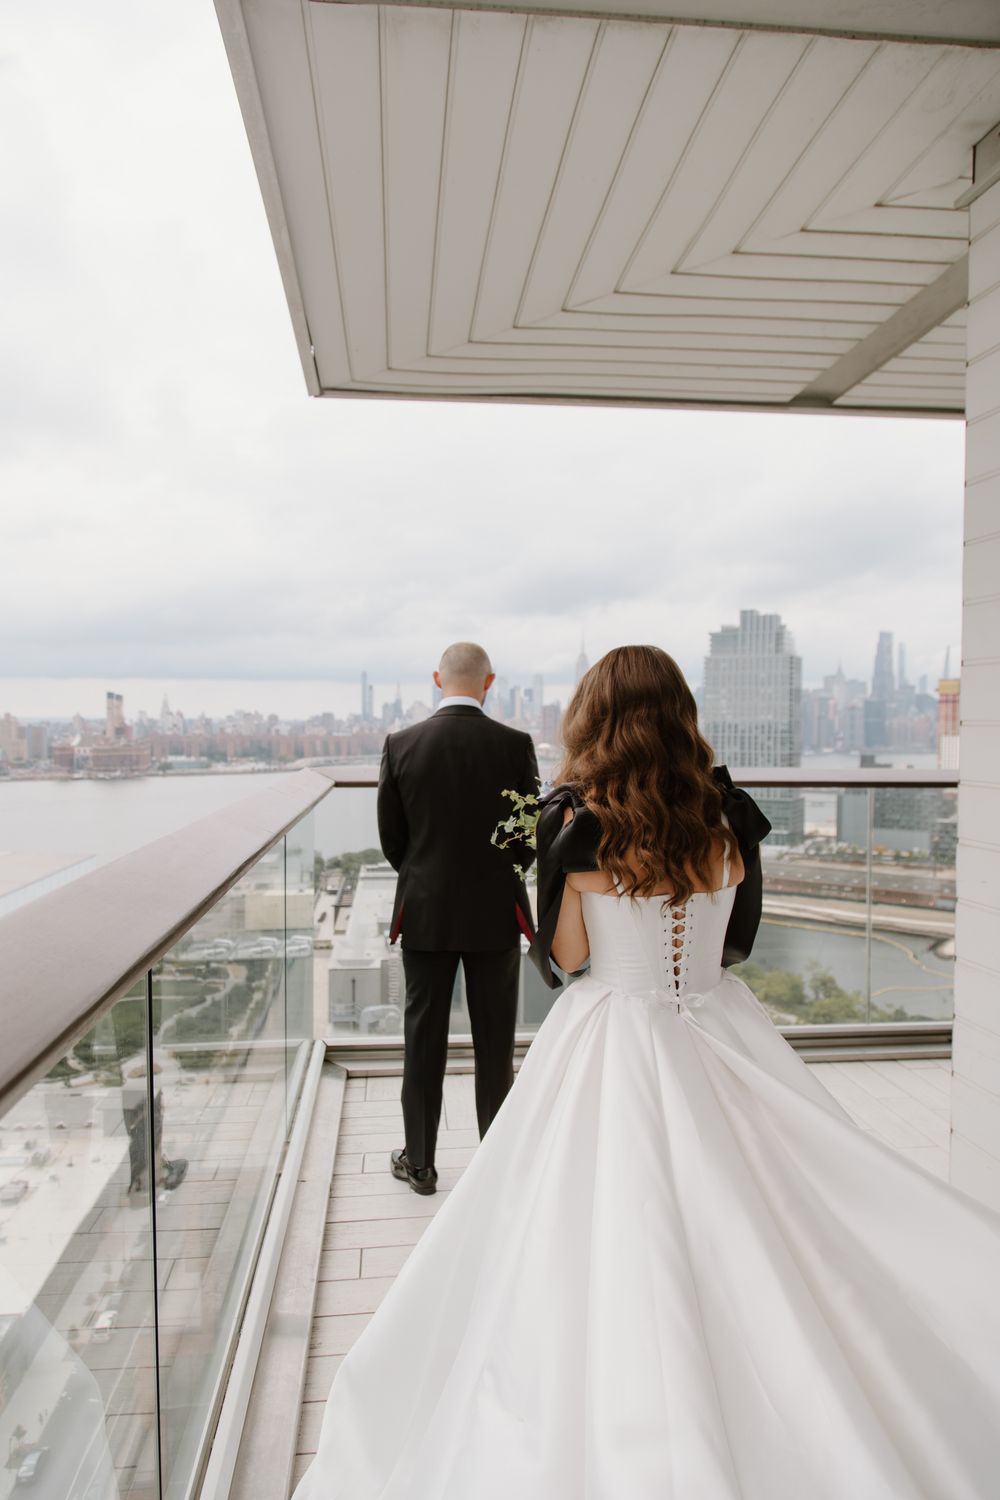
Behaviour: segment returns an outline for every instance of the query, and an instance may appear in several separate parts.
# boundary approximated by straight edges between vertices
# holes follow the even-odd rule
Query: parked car
[[[278,956],[280,949],[276,939],[265,937],[260,937],[244,940],[238,944],[233,957],[237,960],[262,959],[271,959]]]
[[[177,955],[177,961],[181,963],[199,963],[212,961],[216,956],[208,944],[194,944],[183,952]]]
[[[286,957],[302,957],[309,956],[313,950],[313,942],[311,937],[305,934],[296,934],[288,938],[285,948]]]
[[[104,1342],[108,1341],[116,1325],[118,1317],[118,1311],[114,1309],[105,1309],[97,1318],[93,1326],[92,1337],[95,1342]]]
[[[225,962],[233,955],[234,945],[229,939],[212,939],[214,940],[197,941],[177,956],[178,962]]]
[[[15,1204],[21,1201],[29,1190],[29,1184],[25,1179],[16,1178],[0,1186],[0,1203],[7,1204]]]
[[[44,1464],[49,1451],[47,1447],[41,1446],[32,1449],[24,1456],[17,1470],[15,1481],[16,1485],[25,1486],[34,1484]]]

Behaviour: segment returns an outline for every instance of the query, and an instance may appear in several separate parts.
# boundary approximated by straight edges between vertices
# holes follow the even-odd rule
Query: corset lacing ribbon
[[[636,990],[629,991],[641,997],[647,997],[669,1006],[679,1014],[683,1012],[696,1009],[703,1005],[707,998],[707,992],[687,991],[679,994],[675,989],[661,986],[655,986]]]

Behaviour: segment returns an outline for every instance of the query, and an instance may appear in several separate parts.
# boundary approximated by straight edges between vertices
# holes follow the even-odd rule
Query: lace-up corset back
[[[669,895],[631,898],[619,889],[603,893],[582,891],[583,915],[590,947],[592,977],[625,993],[657,989],[679,996],[709,990],[722,979],[722,952],[737,887],[727,885],[714,892],[694,892],[683,905],[675,905]],[[723,876],[728,883],[728,864]]]

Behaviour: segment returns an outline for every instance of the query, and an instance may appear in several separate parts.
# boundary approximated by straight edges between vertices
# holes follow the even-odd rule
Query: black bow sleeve
[[[722,958],[723,967],[729,967],[749,958],[761,918],[762,902],[762,871],[759,845],[771,829],[771,824],[753,799],[745,790],[735,787],[727,767],[715,767],[713,774],[722,795],[723,810],[737,839],[745,871],[744,878],[737,888],[733,908],[727,928]]]
[[[595,870],[598,829],[597,820],[570,786],[562,784],[553,788],[541,799],[536,834],[537,890],[537,919],[535,936],[528,953],[545,983],[551,989],[560,988],[563,982],[555,971],[550,953],[561,907],[566,875],[571,870]],[[565,812],[568,806],[574,810],[574,820],[565,824]]]

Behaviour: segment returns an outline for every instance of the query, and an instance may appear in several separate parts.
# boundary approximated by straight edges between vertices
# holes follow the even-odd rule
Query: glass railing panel
[[[156,1495],[158,1482],[149,1115],[146,1107],[148,1075],[146,980],[124,997],[0,1120],[0,1284],[4,1296],[0,1327],[0,1495],[30,1493],[42,1500],[119,1500]]]
[[[374,784],[371,788],[339,788],[314,810],[314,859],[317,887],[315,911],[314,968],[316,1034],[330,1037],[401,1036],[404,989],[400,944],[389,942],[397,873],[384,861],[378,839]],[[359,774],[370,774],[370,768],[359,768]]]
[[[953,1017],[955,889],[955,859],[957,840],[957,791],[951,787],[876,788],[871,792],[872,902],[871,1011],[872,1019],[945,1021]]]
[[[318,909],[317,900],[324,872],[322,856],[316,853],[314,815],[310,812],[285,837],[285,943],[286,1130],[289,1127],[308,1046],[312,1039],[325,1035],[325,992],[316,982],[315,949]]]
[[[952,1015],[955,829],[955,789],[931,787],[885,788],[848,786],[754,787],[752,792],[774,827],[764,846],[764,914],[751,959],[734,970],[751,984],[778,1025],[856,1023],[904,1019],[943,1019]],[[400,946],[388,943],[396,876],[378,850],[374,788],[337,790],[317,811],[317,1026],[325,1003],[326,1036],[400,1035],[404,986]],[[530,1032],[540,1026],[558,994],[544,987],[523,946],[517,1029]],[[451,1034],[465,1036],[470,1031],[461,970],[452,999]],[[348,815],[343,828],[338,820],[342,805]]]
[[[286,848],[283,840],[255,864],[158,964],[153,974],[153,1048],[156,1088],[154,1149],[156,1254],[159,1273],[159,1383],[165,1497],[185,1496],[201,1458],[270,1199],[285,1134],[287,1054],[286,1029]]]
[[[753,788],[753,795],[774,826],[762,847],[764,883],[763,916],[751,958],[732,970],[751,986],[777,1025],[863,1023],[869,1020],[870,913],[869,888],[868,788],[805,787],[801,788]]]
[[[956,793],[944,787],[848,787],[795,789],[803,804],[802,838],[798,845],[769,837],[764,847],[764,917],[750,962],[736,970],[754,988],[778,1024],[950,1019],[953,1009]],[[770,817],[772,803],[761,793],[758,798]]]

